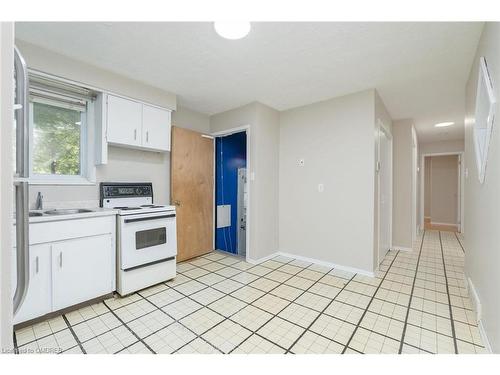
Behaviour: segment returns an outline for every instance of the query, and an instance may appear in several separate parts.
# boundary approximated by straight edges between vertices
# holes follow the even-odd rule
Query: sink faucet
[[[42,210],[43,208],[43,195],[40,193],[42,192],[38,192],[35,205],[35,209],[38,210]]]

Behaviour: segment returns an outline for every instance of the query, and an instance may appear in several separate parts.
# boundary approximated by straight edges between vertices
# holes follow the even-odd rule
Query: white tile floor
[[[16,331],[15,346],[20,353],[298,353],[485,353],[467,292],[463,272],[464,252],[457,236],[450,232],[427,231],[415,245],[413,252],[388,252],[375,279],[280,256],[255,266],[230,255],[216,252],[179,264],[177,279],[141,291],[125,298],[113,298]]]

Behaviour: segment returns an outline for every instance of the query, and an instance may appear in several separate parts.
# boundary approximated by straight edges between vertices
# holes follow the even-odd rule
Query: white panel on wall
[[[496,99],[493,92],[493,88],[487,66],[485,57],[480,57],[480,64],[476,98],[475,121],[473,130],[476,159],[479,179],[482,184],[484,181],[489,144],[495,116],[495,107]]]
[[[231,226],[231,205],[218,205],[217,208],[217,228],[222,228]]]

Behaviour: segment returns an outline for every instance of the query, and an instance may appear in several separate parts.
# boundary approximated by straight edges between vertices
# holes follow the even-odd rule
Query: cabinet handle
[[[63,257],[62,252],[60,252],[59,261],[60,268],[62,268],[63,261]]]
[[[39,258],[38,255],[35,259],[35,271],[37,275],[39,272]]]
[[[138,139],[137,138],[137,129],[134,129],[134,140]]]
[[[146,131],[146,142],[149,143],[149,133],[150,132]]]

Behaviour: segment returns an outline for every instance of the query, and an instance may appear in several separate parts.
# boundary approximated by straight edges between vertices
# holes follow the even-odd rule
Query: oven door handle
[[[144,221],[155,220],[167,218],[172,218],[176,216],[176,214],[168,214],[170,215],[165,215],[149,217],[145,217],[129,219],[125,219],[124,222],[125,223],[137,222]]]

